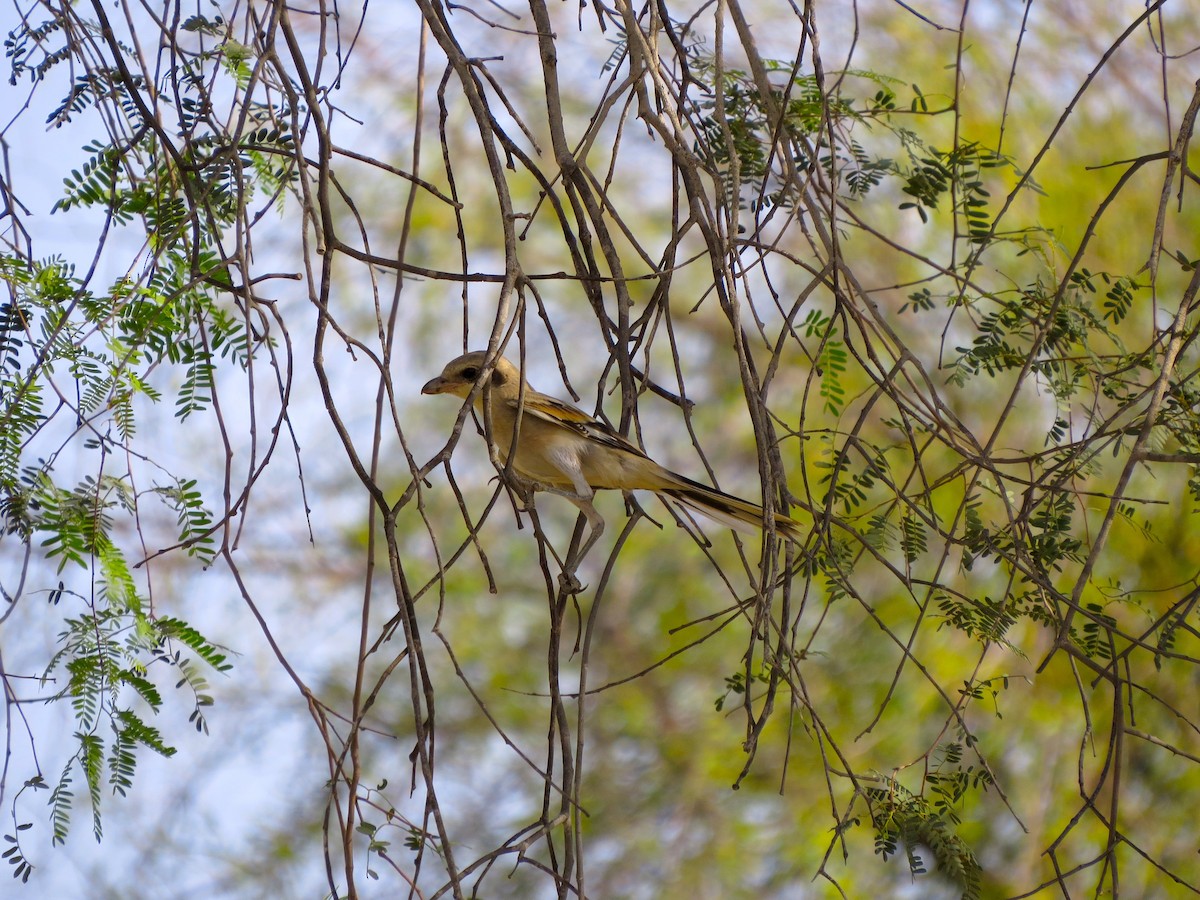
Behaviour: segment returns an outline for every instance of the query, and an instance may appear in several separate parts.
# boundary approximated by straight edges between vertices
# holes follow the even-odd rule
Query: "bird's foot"
[[[559,588],[563,595],[568,596],[573,596],[582,593],[588,586],[581,583],[573,571],[564,570],[559,573]]]

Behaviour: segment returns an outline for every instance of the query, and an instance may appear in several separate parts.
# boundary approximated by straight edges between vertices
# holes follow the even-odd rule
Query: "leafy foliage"
[[[69,700],[75,714],[79,749],[68,763],[50,797],[55,843],[62,843],[68,834],[73,794],[70,787],[74,770],[81,772],[88,787],[96,838],[102,838],[101,813],[104,773],[114,792],[124,796],[132,786],[137,763],[136,750],[143,747],[168,758],[177,752],[136,708],[139,703],[156,715],[165,703],[161,692],[148,675],[154,666],[178,670],[176,689],[185,688],[192,698],[193,712],[190,718],[198,731],[206,730],[201,708],[213,704],[206,683],[185,651],[189,651],[216,671],[226,672],[231,668],[224,653],[183,622],[175,618],[147,616],[140,598],[133,592],[116,604],[110,592],[101,591],[98,601],[90,603],[82,616],[65,618],[59,648],[42,678],[53,683],[60,669],[68,678],[58,696]],[[102,733],[112,732],[106,757]]]
[[[866,70],[841,73],[878,88],[870,100],[860,105],[855,98],[827,91],[814,75],[798,73],[793,65],[779,60],[764,60],[770,87],[765,94],[748,71],[721,66],[699,42],[689,48],[691,73],[701,81],[702,89],[697,105],[697,152],[724,182],[727,193],[740,186],[738,205],[751,210],[793,206],[801,199],[802,180],[795,177],[818,167],[845,187],[847,199],[861,199],[888,176],[901,174],[893,159],[873,155],[849,134],[853,126],[886,120],[895,107],[894,80]],[[906,133],[906,141],[916,137]]]
[[[875,833],[875,852],[885,860],[903,851],[911,874],[925,874],[927,870],[920,853],[923,847],[932,853],[939,873],[961,887],[963,900],[980,900],[982,887],[981,868],[972,850],[954,831],[960,820],[955,809],[969,790],[987,787],[991,780],[987,773],[970,767],[961,768],[961,747],[955,743],[940,748],[941,758],[926,778],[932,800],[908,790],[894,778],[882,776],[885,787],[865,789]]]
[[[244,369],[267,342],[250,334],[247,311],[256,300],[244,286],[243,258],[227,256],[227,234],[245,222],[253,196],[277,197],[295,180],[292,136],[278,124],[287,108],[248,99],[243,116],[222,123],[213,115],[212,93],[223,78],[235,91],[247,88],[251,60],[221,19],[193,16],[183,29],[205,41],[196,50],[175,55],[163,78],[176,88],[163,92],[137,72],[136,51],[112,38],[104,23],[54,11],[40,24],[28,18],[5,41],[12,83],[50,84],[60,72],[72,72],[47,124],[64,131],[98,109],[110,118],[108,135],[84,144],[85,162],[66,177],[53,213],[62,216],[89,209],[101,212],[112,226],[144,235],[144,257],[101,291],[92,271],[82,278],[62,255],[38,259],[13,249],[0,255],[0,276],[7,298],[0,308],[0,507],[4,533],[38,552],[57,569],[58,586],[48,592],[55,610],[66,595],[84,606],[64,616],[58,646],[41,679],[71,705],[78,744],[50,795],[54,842],[66,840],[77,780],[87,785],[95,836],[101,838],[103,787],[124,796],[132,787],[141,750],[171,757],[176,751],[147,718],[164,710],[164,694],[150,673],[174,669],[196,731],[207,732],[204,709],[214,703],[202,669],[229,670],[226,655],[181,618],[152,613],[139,585],[125,535],[130,524],[139,531],[155,500],[174,514],[179,545],[206,566],[215,559],[217,520],[206,504],[197,478],[171,476],[148,487],[134,464],[148,463],[158,481],[166,471],[136,449],[140,411],[161,401],[170,376],[180,380],[171,392],[179,421],[212,410],[216,370],[223,361]],[[8,855],[24,879],[31,869],[21,852]],[[67,466],[60,455],[64,445],[82,448]],[[77,54],[91,40],[102,59]]]

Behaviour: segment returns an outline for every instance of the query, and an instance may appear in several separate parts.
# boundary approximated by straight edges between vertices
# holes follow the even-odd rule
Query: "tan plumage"
[[[603,528],[603,520],[590,503],[595,489],[648,490],[668,497],[739,532],[763,528],[764,512],[760,506],[699,483],[664,468],[601,421],[568,404],[534,390],[525,383],[518,368],[502,356],[496,360],[488,385],[478,395],[474,404],[482,416],[485,402],[489,403],[493,439],[503,463],[508,460],[519,409],[523,411],[512,466],[516,473],[536,486],[565,494],[584,512],[594,529],[584,548],[590,548]],[[448,393],[465,399],[475,386],[486,360],[486,352],[474,351],[448,362],[440,375],[423,385],[422,394]],[[773,518],[776,533],[799,544],[803,538],[797,522],[777,513]]]

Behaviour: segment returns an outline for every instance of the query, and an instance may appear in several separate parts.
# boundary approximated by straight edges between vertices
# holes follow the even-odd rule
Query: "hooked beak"
[[[424,395],[431,395],[443,393],[449,389],[448,382],[439,375],[429,381],[422,387],[421,392]]]

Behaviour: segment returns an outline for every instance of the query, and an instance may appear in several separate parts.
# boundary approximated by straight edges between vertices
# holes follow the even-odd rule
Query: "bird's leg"
[[[562,565],[562,571],[560,575],[560,582],[567,593],[577,595],[583,588],[575,574],[579,564],[603,534],[605,526],[604,520],[591,502],[595,492],[589,489],[586,495],[549,487],[548,491],[563,496],[575,505],[586,517],[589,528],[589,532],[578,548],[569,553]]]
[[[541,526],[537,516],[535,501],[536,491],[543,491],[554,493],[563,493],[555,489],[524,478],[514,473],[507,473],[506,483],[513,502],[514,509],[518,516],[518,527],[522,527],[519,516],[522,512],[530,517],[535,532],[541,533]],[[560,568],[565,569],[565,563],[551,543],[547,539],[543,544]]]
[[[551,454],[551,458],[560,472],[571,482],[574,492],[559,488],[550,488],[554,493],[558,493],[570,500],[584,514],[590,527],[589,533],[578,548],[568,553],[560,578],[564,592],[575,594],[583,589],[575,575],[577,566],[600,538],[604,530],[604,520],[592,503],[595,492],[585,476],[580,456],[580,450],[577,446],[560,449]]]
[[[583,512],[590,526],[590,532],[576,553],[570,556],[568,562],[572,562],[577,565],[586,555],[603,534],[605,527],[604,519],[595,508],[591,501],[591,496],[585,497],[572,496],[568,498]]]

